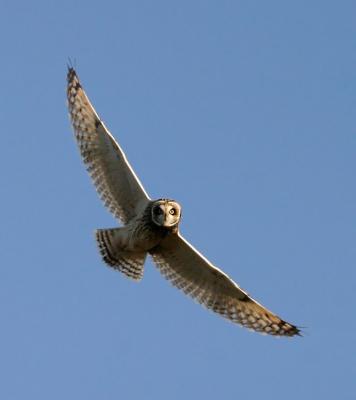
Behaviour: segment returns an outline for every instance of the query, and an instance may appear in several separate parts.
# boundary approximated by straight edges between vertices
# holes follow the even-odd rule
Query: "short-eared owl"
[[[71,66],[68,71],[67,97],[70,117],[82,158],[102,200],[115,217],[122,222],[125,226],[111,229],[101,229],[96,231],[96,238],[102,258],[109,266],[122,272],[134,280],[142,279],[145,259],[147,254],[151,255],[160,272],[178,288],[209,309],[234,322],[256,331],[277,336],[292,336],[301,334],[297,327],[281,319],[254,300],[223,272],[212,264],[181,236],[178,227],[181,216],[181,207],[175,200],[165,199],[151,200],[127,160],[122,150],[99,117],[85,93],[74,70]]]

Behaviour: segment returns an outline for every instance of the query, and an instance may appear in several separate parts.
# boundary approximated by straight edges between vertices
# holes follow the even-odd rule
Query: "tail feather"
[[[100,229],[95,231],[96,239],[100,252],[105,263],[111,267],[123,273],[128,277],[135,280],[139,280],[142,279],[144,270],[144,264],[146,256],[146,252],[133,252],[122,250],[120,247],[119,232],[121,228],[115,228],[113,229]]]

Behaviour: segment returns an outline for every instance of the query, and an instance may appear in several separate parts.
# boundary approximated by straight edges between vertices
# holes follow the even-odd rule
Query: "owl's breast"
[[[137,251],[148,251],[150,250],[159,244],[161,240],[169,234],[169,230],[165,229],[161,227],[157,226],[153,223],[147,218],[140,218],[134,222],[131,226],[130,233],[130,249]]]

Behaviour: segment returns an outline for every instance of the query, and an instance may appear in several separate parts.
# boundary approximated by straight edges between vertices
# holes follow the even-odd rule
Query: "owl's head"
[[[151,213],[152,221],[157,225],[161,227],[170,228],[177,226],[180,220],[181,216],[181,207],[178,203],[173,200],[164,199],[160,199],[152,202]]]

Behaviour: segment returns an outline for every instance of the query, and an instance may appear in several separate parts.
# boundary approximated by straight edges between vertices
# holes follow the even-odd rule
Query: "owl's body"
[[[96,238],[100,252],[105,263],[135,280],[140,280],[143,276],[143,270],[147,253],[151,256],[161,273],[175,286],[209,309],[232,321],[259,332],[266,333],[277,336],[292,336],[301,334],[297,327],[281,319],[254,300],[222,271],[213,265],[181,236],[179,229],[181,217],[181,207],[176,201],[165,199],[151,200],[128,162],[122,150],[100,119],[86,95],[73,68],[69,68],[67,94],[69,111],[75,134],[83,160],[100,196],[104,203],[113,214],[125,226],[109,229],[100,229],[96,231]]]
[[[180,214],[180,206],[172,200],[162,199],[154,201],[149,201],[146,207],[124,227],[109,229],[101,229],[96,231],[96,238],[100,252],[105,262],[112,267],[121,271],[131,278],[137,280],[141,279],[143,275],[143,267],[147,252],[149,252],[159,245],[166,236],[177,233]],[[177,213],[175,218],[171,213],[173,209]]]

